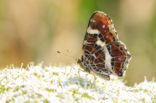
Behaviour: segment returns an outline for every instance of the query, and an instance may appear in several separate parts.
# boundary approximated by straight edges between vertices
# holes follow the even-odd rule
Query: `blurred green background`
[[[156,77],[156,0],[0,0],[0,68],[4,67],[10,64],[14,64],[19,67],[22,61],[25,65],[32,61],[36,63],[43,61],[47,66],[52,64],[57,65],[62,64],[67,65],[71,64],[76,63],[76,59],[80,58],[82,45],[89,18],[94,11],[99,10],[103,11],[109,15],[112,19],[118,32],[120,40],[126,44],[128,49],[131,53],[133,58],[130,63],[129,69],[127,70],[125,79],[128,85],[132,85],[136,82],[139,82],[143,80],[145,75],[149,81],[154,77]],[[55,51],[60,51],[60,54]]]

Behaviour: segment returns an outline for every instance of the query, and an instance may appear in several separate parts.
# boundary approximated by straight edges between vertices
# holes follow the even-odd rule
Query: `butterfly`
[[[87,30],[84,38],[83,45],[82,49],[83,53],[80,59],[78,59],[77,63],[86,71],[90,73],[91,71],[103,78],[109,80],[111,74],[114,74],[120,77],[123,76],[124,71],[128,68],[128,65],[131,59],[131,55],[129,51],[127,49],[125,44],[119,40],[118,35],[113,24],[111,19],[108,15],[103,12],[99,11],[97,11],[93,13],[89,20],[89,22]]]

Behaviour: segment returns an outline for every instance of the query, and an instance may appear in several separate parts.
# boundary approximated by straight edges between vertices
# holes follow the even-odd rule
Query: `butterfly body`
[[[81,59],[78,60],[78,64],[85,70],[89,72],[92,71],[100,76],[105,78],[106,79],[110,79],[110,76],[108,75],[115,74],[119,76],[123,76],[123,72],[128,68],[128,64],[131,58],[131,55],[123,42],[119,41],[118,36],[111,19],[103,12],[98,11],[94,13],[93,14],[90,19],[89,22],[87,30],[85,36],[82,49],[83,50],[83,54],[81,58]]]

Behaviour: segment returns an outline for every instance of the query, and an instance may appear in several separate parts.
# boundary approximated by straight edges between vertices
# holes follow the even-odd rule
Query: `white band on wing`
[[[100,34],[100,31],[97,29],[93,29],[89,26],[87,30],[87,33],[92,34]]]

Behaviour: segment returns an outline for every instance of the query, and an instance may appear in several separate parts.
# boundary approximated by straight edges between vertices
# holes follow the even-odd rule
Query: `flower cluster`
[[[123,103],[121,102],[128,103],[138,103],[142,102],[149,103],[155,103],[156,101],[156,82],[152,81],[150,82],[146,80],[143,82],[134,86],[135,87],[129,87],[124,84],[124,82],[116,77],[111,77],[111,80],[105,80],[99,77],[95,77],[91,74],[85,72],[77,65],[68,66],[64,67],[58,66],[59,67],[51,66],[44,67],[41,63],[40,65],[35,65],[31,64],[26,68],[22,68],[24,67],[18,68],[13,67],[11,68],[5,68],[1,70],[0,71],[0,103],[55,103],[88,103]]]

